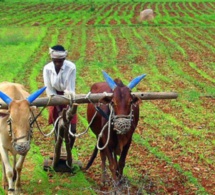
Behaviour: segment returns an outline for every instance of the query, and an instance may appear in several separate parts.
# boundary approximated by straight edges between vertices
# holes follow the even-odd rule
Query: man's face
[[[61,66],[62,68],[63,63],[65,59],[66,58],[62,59],[52,59],[53,62],[55,66],[60,68]]]

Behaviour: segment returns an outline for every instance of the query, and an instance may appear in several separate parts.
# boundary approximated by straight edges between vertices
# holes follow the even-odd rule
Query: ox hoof
[[[101,179],[100,185],[104,187],[105,186],[109,186],[111,184],[110,180],[106,178],[107,179]]]
[[[8,189],[8,195],[15,195],[15,190],[13,189]]]

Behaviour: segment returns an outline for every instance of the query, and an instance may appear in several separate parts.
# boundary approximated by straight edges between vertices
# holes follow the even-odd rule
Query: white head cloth
[[[62,59],[67,57],[68,51],[58,51],[54,50],[51,48],[49,48],[49,53],[51,57],[51,58],[56,59],[54,58],[58,59]]]

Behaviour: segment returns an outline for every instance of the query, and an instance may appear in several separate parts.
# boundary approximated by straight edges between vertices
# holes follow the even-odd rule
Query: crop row
[[[95,82],[104,81],[100,70],[105,70],[114,78],[120,77],[126,85],[133,78],[140,74],[146,73],[147,77],[133,90],[138,91],[176,91],[179,95],[178,100],[163,100],[143,101],[141,105],[140,119],[127,160],[125,174],[132,186],[133,190],[157,194],[211,194],[215,192],[214,184],[215,170],[213,164],[215,160],[213,153],[215,147],[214,134],[214,114],[215,110],[213,97],[215,93],[214,84],[215,69],[214,62],[214,18],[200,17],[202,12],[206,16],[213,15],[211,11],[214,7],[215,3],[147,3],[157,11],[158,17],[165,16],[162,22],[158,20],[151,23],[140,25],[126,25],[134,22],[134,15],[129,15],[128,11],[142,9],[146,4],[135,3],[98,5],[97,11],[89,11],[92,5],[80,5],[76,4],[70,9],[70,4],[63,4],[55,14],[47,15],[50,4],[45,4],[44,14],[38,14],[38,7],[33,7],[23,3],[16,7],[21,12],[30,9],[33,17],[22,18],[22,14],[16,19],[12,17],[14,9],[6,4],[11,15],[7,16],[1,13],[0,47],[4,48],[4,53],[1,57],[0,81],[8,80],[24,84],[32,92],[43,85],[42,73],[43,66],[50,60],[48,54],[48,47],[58,43],[62,44],[69,50],[69,57],[77,66],[77,93],[88,93],[91,85]],[[85,173],[78,171],[74,177],[67,174],[59,176],[55,174],[51,177],[42,170],[43,160],[51,155],[54,143],[52,138],[43,138],[39,132],[35,131],[33,144],[26,163],[26,168],[23,173],[23,182],[39,188],[34,191],[50,194],[58,192],[63,193],[71,189],[77,192],[85,190],[86,194],[92,194],[104,190],[99,184],[100,170],[99,156],[89,171]],[[94,135],[89,131],[86,135],[77,139],[73,152],[74,157],[85,165],[93,150],[96,140]],[[79,105],[78,112],[79,119],[78,132],[83,132],[88,126],[86,119],[86,105]],[[65,10],[76,11],[80,18],[75,17],[69,27],[69,19],[65,20],[64,14],[55,15],[58,13],[64,13]],[[40,125],[43,131],[48,132],[51,127],[46,124],[47,112],[46,110],[40,120]],[[23,187],[26,193],[30,193],[32,188]],[[28,26],[39,21],[39,26],[34,27]],[[51,10],[56,10],[57,4],[52,4]],[[34,178],[29,176],[27,171],[32,171]],[[89,14],[80,16],[80,12]],[[20,25],[23,27],[14,27],[14,24]],[[179,19],[172,20],[172,15]],[[187,22],[182,21],[187,17]],[[102,17],[97,17],[98,13]]]
[[[25,4],[27,3],[2,3],[2,11],[0,14],[0,25],[33,26],[31,25],[48,26],[64,26],[87,25],[137,25],[142,26],[142,24],[156,26],[198,26],[196,25],[212,26],[214,22],[214,10],[215,4],[212,2],[193,3],[195,2],[179,2],[155,3],[151,2],[139,3],[132,2],[126,3],[91,4],[65,3],[59,2],[54,4],[50,4],[46,3],[42,4],[31,3]],[[155,12],[155,20],[149,23],[145,22],[143,24],[139,22],[139,12],[146,8],[152,8]],[[12,9],[14,5],[17,9]]]

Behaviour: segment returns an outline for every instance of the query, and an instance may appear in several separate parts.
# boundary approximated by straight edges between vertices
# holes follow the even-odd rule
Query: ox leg
[[[23,165],[26,155],[24,156],[21,155],[18,160],[15,167],[16,173],[15,188],[15,190],[16,194],[20,194],[21,190],[21,173],[23,166]]]
[[[120,158],[118,164],[118,176],[119,180],[120,180],[123,174],[123,170],[125,166],[125,162],[128,151],[130,147],[131,141],[131,139],[128,144],[125,145],[120,156]]]
[[[100,155],[102,163],[101,161],[101,168],[102,170],[101,181],[104,185],[107,180],[106,162],[106,156],[104,151],[100,151]]]
[[[3,161],[2,162],[2,185],[5,190],[7,186],[8,185],[7,180],[5,169],[5,167]]]
[[[112,176],[113,180],[117,183],[115,184],[118,184],[118,178],[116,174],[117,170],[117,162],[115,157],[116,157],[114,153],[113,153],[107,148],[106,147],[106,152],[109,162],[109,168],[112,174]]]
[[[9,160],[8,153],[4,148],[0,147],[0,149],[2,160],[3,166],[5,171],[3,175],[3,179],[4,181],[5,177],[7,178],[8,186],[8,194],[13,194],[14,189],[13,174],[13,170],[10,164]]]
[[[13,177],[13,181],[15,181],[17,177],[17,174],[15,166],[16,166],[16,159],[17,159],[15,154],[13,161],[13,169],[14,173]]]
[[[64,130],[61,126],[58,130],[58,135],[56,136],[56,140],[54,154],[52,165],[55,169],[56,168],[60,158],[61,150],[62,143],[64,134]]]
[[[91,156],[89,161],[85,168],[85,170],[88,170],[94,161],[97,155],[98,151],[97,146],[95,146],[93,153]],[[100,155],[101,155],[101,154],[100,153]]]

